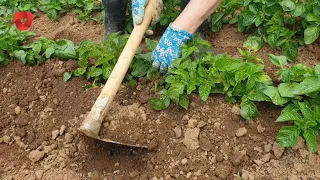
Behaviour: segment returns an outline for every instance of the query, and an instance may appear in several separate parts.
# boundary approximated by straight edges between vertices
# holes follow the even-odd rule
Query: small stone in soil
[[[186,164],[188,160],[185,158],[181,160],[181,164],[185,165]]]
[[[236,151],[231,158],[232,163],[235,167],[236,166],[240,165],[243,159],[244,155],[246,155],[246,151],[243,151],[239,152],[241,151]]]
[[[177,138],[180,138],[182,135],[182,130],[180,126],[176,126],[173,130],[175,134],[176,139]]]
[[[43,170],[39,170],[35,171],[36,178],[40,180],[41,179],[42,179],[43,174]]]
[[[240,116],[241,114],[241,109],[237,106],[236,105],[232,107],[231,112],[236,115]]]
[[[16,106],[14,110],[15,112],[15,114],[19,115],[21,112],[21,108],[18,106]]]
[[[44,102],[46,101],[46,96],[40,96],[40,100]]]
[[[237,138],[238,137],[241,137],[247,134],[247,129],[244,127],[240,128],[239,128],[236,133]]]
[[[194,128],[195,126],[196,123],[197,125],[197,120],[195,119],[190,119],[188,122],[188,127],[190,128]]]
[[[81,140],[77,145],[78,151],[81,152],[85,152],[86,148],[85,149],[85,145]]]
[[[257,127],[257,131],[260,133],[263,133],[265,130],[266,129],[259,124]]]
[[[54,98],[53,101],[54,104],[57,105],[59,104],[59,102],[57,98]]]
[[[66,127],[67,126],[63,125],[60,127],[59,134],[62,135],[63,135],[66,129]]]
[[[43,158],[45,154],[45,153],[44,151],[34,150],[30,152],[28,158],[33,162],[37,162],[43,159]]]
[[[204,121],[200,121],[197,126],[199,128],[201,128],[207,125],[206,124]]]
[[[232,172],[232,168],[229,166],[224,165],[220,164],[218,164],[218,165],[215,170],[215,172],[214,170],[216,176],[220,177],[222,179],[227,179],[231,173]]]
[[[182,121],[189,121],[189,116],[188,115],[184,115],[182,118]]]
[[[216,155],[216,159],[218,162],[222,162],[224,159],[224,155],[220,152],[219,151]]]
[[[101,178],[99,174],[99,172],[95,171],[91,173],[89,177],[91,180],[101,180]]]
[[[66,133],[65,136],[65,142],[67,143],[71,143],[73,140],[73,135],[69,133]]]
[[[199,138],[200,129],[198,128],[187,128],[183,142],[185,146],[189,149],[194,150],[199,148],[199,141],[198,136]]]
[[[272,149],[272,144],[267,144],[265,145],[264,146],[264,151],[265,153],[269,153]]]
[[[54,140],[58,137],[59,133],[59,130],[55,130],[53,131],[52,132],[52,140]]]
[[[273,152],[277,159],[281,158],[284,152],[285,148],[283,147],[277,146],[279,145],[275,142],[273,145],[273,149],[272,147]]]
[[[9,144],[11,141],[11,137],[7,135],[6,135],[2,137],[3,142],[7,144]]]
[[[255,163],[259,166],[260,166],[270,161],[271,155],[272,154],[268,153],[264,155],[263,155],[261,159],[254,160]]]
[[[154,138],[154,139],[151,140],[148,146],[149,151],[150,150],[154,150],[158,145],[158,140]]]
[[[26,137],[26,133],[27,134],[25,129],[23,128],[17,128],[16,131],[17,135],[21,137],[22,138]]]

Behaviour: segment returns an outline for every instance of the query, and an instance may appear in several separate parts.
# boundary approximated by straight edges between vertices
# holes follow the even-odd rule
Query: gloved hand
[[[171,62],[176,59],[181,57],[182,53],[181,46],[183,45],[194,36],[190,33],[185,30],[178,30],[172,27],[171,23],[164,33],[159,42],[156,48],[153,52],[152,57],[154,70],[158,70],[160,66],[160,73],[165,73],[168,69],[168,68],[172,66]]]
[[[145,10],[146,5],[147,5],[149,0],[132,0],[132,15],[134,23],[134,25],[139,25],[143,22]],[[153,12],[152,17],[152,24],[157,24],[155,23],[159,22],[161,13],[163,7],[163,3],[162,0],[158,0],[158,1]]]

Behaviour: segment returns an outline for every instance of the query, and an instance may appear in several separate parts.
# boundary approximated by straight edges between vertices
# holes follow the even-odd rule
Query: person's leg
[[[126,0],[102,0],[105,12],[104,28],[105,30],[104,36],[104,40],[106,41],[109,34],[118,32],[123,33],[125,29],[125,25],[126,13],[128,1]]]

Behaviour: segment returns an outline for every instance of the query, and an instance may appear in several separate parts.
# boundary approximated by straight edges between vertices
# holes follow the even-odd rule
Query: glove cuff
[[[193,37],[193,34],[192,34],[185,30],[181,30],[175,29],[172,25],[172,23],[170,23],[170,24],[166,30],[167,31],[164,34],[164,36],[167,36],[163,38],[169,38],[175,42],[179,46],[183,45],[184,44]]]

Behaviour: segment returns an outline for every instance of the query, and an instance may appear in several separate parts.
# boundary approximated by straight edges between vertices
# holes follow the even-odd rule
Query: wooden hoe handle
[[[94,104],[90,112],[80,127],[79,130],[86,134],[86,135],[94,138],[98,138],[98,136],[103,120],[106,115],[110,105],[114,98],[123,80],[139,46],[152,20],[152,14],[158,0],[150,0],[145,10],[145,16],[143,21],[141,25],[136,25],[131,34],[110,76],[98,98]]]

